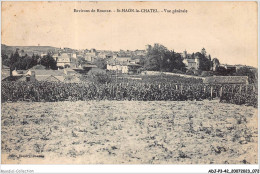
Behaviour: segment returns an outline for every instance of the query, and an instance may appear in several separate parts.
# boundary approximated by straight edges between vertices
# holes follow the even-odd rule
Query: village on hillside
[[[220,173],[254,173],[259,172],[259,149],[258,74],[257,57],[258,33],[257,2],[202,2],[198,1],[188,2],[167,1],[117,2],[82,2],[43,1],[37,2],[6,1],[1,3],[1,30],[1,150],[1,173],[42,173],[51,172],[52,168],[61,173],[103,173],[107,171],[111,173],[137,172],[156,173]],[[38,169],[40,163],[49,167],[42,166],[43,171]],[[67,168],[67,164],[76,166]],[[62,165],[60,169],[55,164]],[[121,164],[125,167],[116,167]]]
[[[207,54],[205,47],[198,53],[190,53],[185,50],[181,53],[177,53],[167,50],[167,48],[157,43],[153,45],[146,45],[145,49],[132,51],[128,50],[123,50],[117,51],[90,49],[79,50],[68,48],[60,48],[39,46],[27,47],[14,47],[2,45],[2,62],[1,81],[43,81],[66,82],[77,83],[86,81],[90,75],[101,74],[107,74],[118,77],[122,76],[131,78],[131,76],[156,75],[163,73],[174,75],[179,75],[185,77],[203,78],[204,77],[219,76],[226,83],[248,83],[247,78],[242,77],[235,81],[225,80],[225,76],[252,76],[251,74],[255,75],[257,71],[256,68],[242,65],[233,65],[221,64],[218,58],[211,58],[211,54]],[[242,69],[243,69],[241,73],[236,73]],[[248,71],[252,73],[248,75]],[[158,63],[153,63],[157,61]]]

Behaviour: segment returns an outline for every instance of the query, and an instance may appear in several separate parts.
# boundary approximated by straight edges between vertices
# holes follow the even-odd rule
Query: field
[[[110,101],[104,100],[100,101],[90,100],[92,101],[60,102],[28,102],[2,103],[2,131],[2,163],[7,164],[118,164],[249,164],[257,164],[258,121],[257,116],[257,108],[249,106],[221,103],[217,100],[189,101]]]

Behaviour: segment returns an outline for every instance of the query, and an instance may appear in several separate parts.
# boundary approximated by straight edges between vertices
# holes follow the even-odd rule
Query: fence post
[[[213,86],[211,86],[211,99],[213,99]]]
[[[221,85],[220,92],[220,96],[218,97],[222,98],[222,94],[223,88]]]
[[[239,90],[239,105],[241,101],[241,97],[242,85],[240,85]]]

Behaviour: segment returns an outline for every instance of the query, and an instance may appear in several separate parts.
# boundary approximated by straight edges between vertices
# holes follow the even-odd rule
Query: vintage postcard
[[[8,164],[258,164],[258,28],[258,2],[224,2],[63,2],[48,1],[28,2],[2,1],[1,7],[1,164]]]

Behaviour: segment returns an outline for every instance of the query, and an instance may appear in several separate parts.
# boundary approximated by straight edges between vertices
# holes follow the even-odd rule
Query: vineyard
[[[47,102],[66,101],[75,101],[98,100],[112,100],[157,101],[181,101],[194,100],[201,101],[199,100],[219,98],[220,102],[230,103],[242,105],[242,104],[257,107],[257,86],[253,85],[209,85],[201,83],[196,83],[192,84],[186,83],[181,84],[179,83],[172,83],[171,81],[147,82],[126,81],[128,82],[116,82],[106,84],[86,83],[67,83],[45,82],[37,82],[33,83],[23,82],[2,82],[2,102],[7,102],[28,101],[39,102],[43,101]]]

